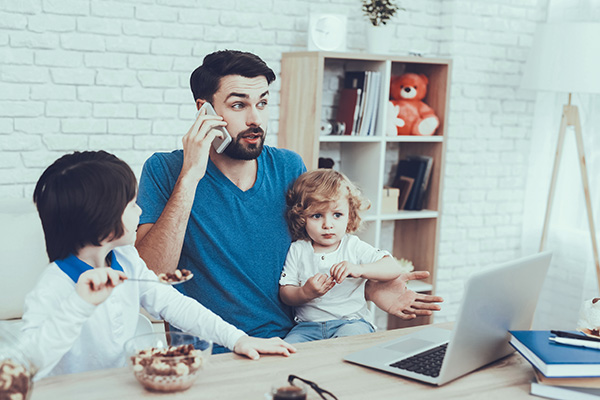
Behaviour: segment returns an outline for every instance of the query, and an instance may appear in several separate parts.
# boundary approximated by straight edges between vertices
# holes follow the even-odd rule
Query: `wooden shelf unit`
[[[413,286],[424,293],[435,294],[435,288],[441,209],[441,200],[445,156],[451,61],[447,59],[364,54],[359,53],[303,52],[283,53],[281,68],[281,104],[278,142],[280,147],[290,149],[300,154],[309,169],[317,168],[319,156],[334,154],[336,161],[335,168],[343,172],[360,186],[365,196],[371,200],[372,206],[363,216],[364,228],[358,233],[362,239],[375,246],[391,251],[395,257],[411,260],[417,270],[430,271],[430,278],[425,282],[420,282]],[[326,135],[320,135],[322,122],[334,120],[340,90],[343,84],[343,72],[358,70],[380,71],[382,75],[381,86],[374,136]],[[390,83],[391,76],[399,75],[406,72],[424,73],[429,79],[428,92],[424,101],[434,109],[441,122],[434,136],[385,136],[385,122],[387,118]],[[383,213],[381,209],[384,186],[388,185],[394,172],[390,166],[405,156],[412,154],[428,155],[435,158],[423,211],[399,211],[395,213]],[[432,318],[419,318],[408,323],[389,315],[388,329],[432,322]]]

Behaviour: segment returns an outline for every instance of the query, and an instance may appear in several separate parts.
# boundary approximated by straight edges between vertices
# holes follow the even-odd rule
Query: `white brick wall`
[[[359,0],[222,0],[218,1],[198,0],[0,0],[0,197],[30,197],[35,183],[43,169],[60,155],[75,150],[106,149],[126,160],[138,174],[145,159],[154,152],[177,148],[194,115],[194,106],[188,85],[189,75],[206,54],[225,47],[257,52],[278,74],[282,52],[306,50],[308,15],[312,12],[335,12],[348,15],[348,50],[364,52],[366,23],[361,14]],[[454,61],[451,87],[450,122],[439,259],[438,292],[447,299],[443,311],[436,316],[438,321],[453,319],[462,291],[462,280],[477,268],[520,254],[520,227],[534,95],[519,90],[520,75],[537,21],[544,20],[548,0],[403,0],[399,3],[406,9],[396,18],[392,51],[402,55],[414,50],[429,56],[451,57]],[[272,118],[268,143],[275,144],[278,125],[279,80],[273,86]]]

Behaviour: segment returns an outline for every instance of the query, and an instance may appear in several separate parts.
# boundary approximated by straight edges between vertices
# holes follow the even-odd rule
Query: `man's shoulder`
[[[181,163],[183,160],[183,150],[175,150],[170,152],[156,152],[153,154],[146,160],[146,164],[156,166],[154,165],[164,164]]]

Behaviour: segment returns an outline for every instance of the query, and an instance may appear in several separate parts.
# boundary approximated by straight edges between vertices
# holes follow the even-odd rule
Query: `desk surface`
[[[259,361],[252,361],[233,354],[212,355],[209,366],[202,377],[187,391],[175,394],[159,394],[145,391],[128,368],[110,369],[48,378],[35,383],[32,400],[57,399],[82,399],[91,400],[129,398],[151,398],[155,397],[199,400],[204,399],[252,399],[263,400],[275,377],[292,374],[314,381],[337,396],[339,400],[389,399],[402,397],[408,399],[517,399],[530,397],[529,389],[533,374],[532,368],[526,360],[516,353],[441,387],[436,387],[396,376],[347,363],[342,360],[344,355],[422,328],[422,327],[385,331],[365,335],[298,344],[298,352],[287,358],[264,355]],[[308,399],[320,399],[313,391]],[[438,326],[449,327],[449,323]]]

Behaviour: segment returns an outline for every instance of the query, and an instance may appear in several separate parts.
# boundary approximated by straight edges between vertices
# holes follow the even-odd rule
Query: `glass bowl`
[[[193,335],[179,332],[168,332],[166,333],[153,333],[136,336],[126,342],[125,347],[129,364],[137,380],[149,391],[170,392],[183,391],[189,389],[201,374],[212,352],[212,341],[204,340]]]
[[[24,344],[7,329],[0,327],[0,398],[21,399],[25,400],[30,398],[33,384],[32,380],[37,370],[35,366],[31,361],[27,354]]]

